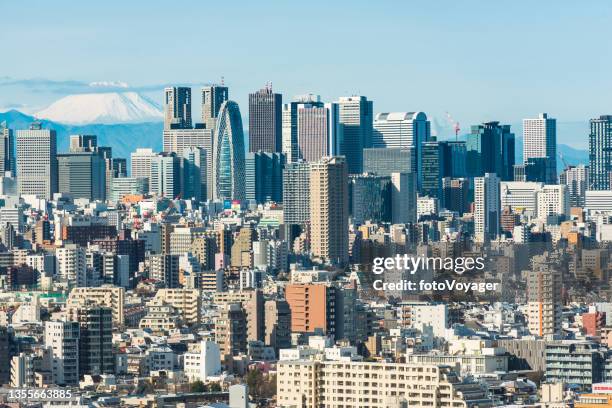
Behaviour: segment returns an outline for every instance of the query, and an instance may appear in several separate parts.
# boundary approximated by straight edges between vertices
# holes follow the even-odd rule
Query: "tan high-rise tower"
[[[327,262],[334,264],[345,264],[348,260],[348,170],[347,163],[344,157],[325,157],[321,161],[311,164],[310,177],[310,215],[312,252],[313,256],[321,258]]]

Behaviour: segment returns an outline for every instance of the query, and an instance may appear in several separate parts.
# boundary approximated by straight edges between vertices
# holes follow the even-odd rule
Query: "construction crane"
[[[453,119],[449,112],[446,112],[447,119],[452,126],[455,134],[456,142],[458,139],[458,135],[460,131],[460,126],[458,122]]]
[[[564,169],[566,169],[570,166],[566,160],[565,159],[563,155],[559,150],[557,153],[557,154],[561,160],[564,166]]]

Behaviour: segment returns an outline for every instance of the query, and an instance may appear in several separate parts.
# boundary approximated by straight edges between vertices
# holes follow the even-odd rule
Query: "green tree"
[[[207,391],[206,386],[202,381],[198,380],[194,381],[196,382],[191,383],[190,388],[191,392],[195,392],[200,393],[205,392]]]

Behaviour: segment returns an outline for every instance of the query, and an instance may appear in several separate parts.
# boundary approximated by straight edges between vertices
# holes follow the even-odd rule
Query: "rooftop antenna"
[[[224,86],[225,85],[224,80],[224,76],[221,76],[221,85]]]

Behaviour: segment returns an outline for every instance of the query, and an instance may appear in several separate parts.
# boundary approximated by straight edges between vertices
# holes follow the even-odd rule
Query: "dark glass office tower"
[[[280,152],[282,147],[282,95],[272,91],[271,85],[267,85],[266,87],[254,93],[249,94],[249,152],[265,151],[266,152]]]
[[[590,121],[589,150],[589,179],[590,185],[588,189],[593,190],[610,190],[610,173],[612,170],[612,115],[603,115],[598,118],[592,119]]]
[[[510,125],[501,125],[496,121],[472,126],[471,131],[467,138],[467,142],[466,146],[467,152],[466,158],[467,172],[469,177],[480,177],[487,173],[494,173],[498,175],[502,181],[510,181],[514,179],[513,169],[515,162],[515,136],[510,130]]]

